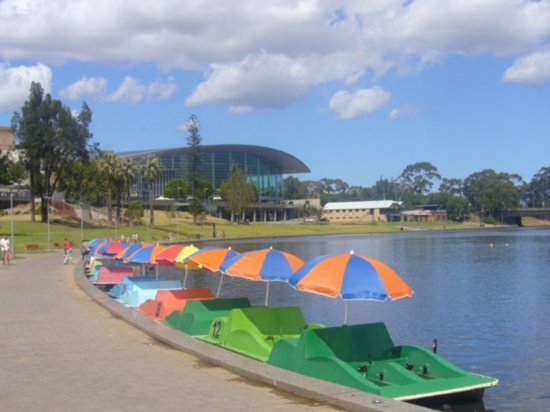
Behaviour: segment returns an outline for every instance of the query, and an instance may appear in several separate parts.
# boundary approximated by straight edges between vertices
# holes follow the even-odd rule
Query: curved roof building
[[[302,161],[287,153],[279,150],[261,146],[232,144],[224,145],[203,145],[199,146],[201,157],[201,171],[202,177],[211,183],[215,191],[219,189],[222,182],[228,179],[232,165],[236,165],[246,171],[251,182],[255,184],[262,199],[277,199],[282,197],[282,178],[283,174],[307,173],[311,171]],[[162,196],[164,187],[172,179],[187,179],[187,174],[190,167],[188,156],[191,151],[190,147],[149,150],[145,150],[117,153],[118,157],[129,158],[138,160],[152,154],[160,158],[165,168],[152,187],[154,197]],[[138,176],[136,189],[138,197],[147,200],[149,189],[147,183],[142,178]]]

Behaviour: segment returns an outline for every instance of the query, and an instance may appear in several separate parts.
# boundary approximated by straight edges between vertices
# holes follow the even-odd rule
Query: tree
[[[464,192],[474,209],[479,211],[481,217],[490,216],[498,218],[501,211],[507,208],[512,208],[517,207],[519,203],[520,193],[516,185],[522,182],[522,177],[516,174],[498,173],[491,169],[487,169],[472,174],[464,180]]]
[[[75,203],[82,202],[96,206],[105,206],[105,194],[108,189],[106,179],[103,178],[98,168],[98,159],[87,162],[82,162],[77,160],[73,160],[67,164],[63,172],[58,185],[59,190],[65,193],[65,199],[70,202]]]
[[[149,191],[148,189],[149,197],[150,221],[150,225],[154,225],[154,219],[153,196],[153,184],[163,169],[162,161],[158,157],[154,156],[147,156],[144,160],[142,172],[144,178],[148,183]]]
[[[122,217],[121,212],[123,195],[128,199],[130,198],[130,191],[132,183],[136,177],[138,170],[138,166],[133,160],[126,158],[117,159],[115,170],[115,172],[116,206],[117,204],[116,213],[116,221],[120,222]]]
[[[298,178],[291,176],[287,176],[283,181],[283,198],[288,200],[299,199],[303,199],[307,197],[307,189],[304,183],[302,183]]]
[[[442,178],[440,186],[439,191],[443,193],[447,193],[455,195],[459,195],[463,193],[464,189],[463,180],[456,178]]]
[[[428,162],[419,162],[408,166],[403,171],[399,177],[399,179],[406,189],[418,194],[425,195],[429,193],[434,185],[434,181],[442,179],[436,167]]]
[[[550,167],[542,167],[534,176],[529,184],[529,189],[532,195],[533,199],[533,206],[548,207],[550,198]]]
[[[139,201],[135,200],[130,202],[127,209],[125,213],[125,218],[129,220],[132,226],[135,222],[139,222],[142,217],[143,219],[144,213],[143,204]]]
[[[30,177],[31,193],[41,196],[41,208],[42,222],[47,220],[47,204],[46,199],[53,194],[65,167],[73,159],[88,160],[88,141],[93,137],[88,128],[93,114],[87,104],[83,103],[80,112],[75,117],[69,107],[63,105],[61,101],[54,99],[48,94],[44,95],[44,91],[40,83],[32,82],[29,97],[25,102],[20,114],[16,112],[12,119],[12,127],[18,141],[18,147],[22,150],[24,162]]]
[[[167,197],[179,200],[184,198],[189,191],[189,184],[185,180],[181,179],[173,179],[166,184],[164,188],[164,195]]]
[[[467,198],[463,196],[450,194],[452,193],[439,192],[429,195],[427,201],[431,204],[438,204],[440,208],[446,210],[449,219],[455,221],[463,221],[469,217],[470,205]]]
[[[222,182],[220,190],[222,198],[226,201],[231,214],[231,221],[233,221],[233,217],[234,215],[238,216],[238,220],[244,219],[244,212],[254,200],[256,196],[256,188],[253,184],[249,182],[246,173],[240,168],[234,165],[233,164],[229,178],[227,181]]]
[[[200,200],[202,198],[201,187],[201,154],[200,147],[202,140],[200,133],[200,123],[198,119],[195,115],[191,115],[186,124],[186,128],[188,132],[187,140],[187,144],[190,148],[188,157],[189,161],[188,166],[188,171],[187,175],[190,183],[193,200],[189,210],[193,217],[193,222],[197,224],[197,216],[203,213],[204,209]]]
[[[19,183],[25,178],[26,172],[23,162],[16,162],[10,159],[10,157],[7,153],[6,155],[0,156],[0,184],[9,185],[15,183]]]
[[[386,178],[385,180],[381,175],[379,180],[370,188],[370,192],[369,197],[365,198],[368,200],[400,200],[403,189],[396,179],[391,180]]]
[[[118,158],[114,153],[110,152],[102,152],[97,159],[97,165],[98,169],[106,183],[107,187],[107,198],[108,220],[112,222],[112,199],[113,191],[116,185],[118,169]]]

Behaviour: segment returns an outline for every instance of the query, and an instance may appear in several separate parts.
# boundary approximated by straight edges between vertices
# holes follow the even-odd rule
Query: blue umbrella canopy
[[[265,306],[268,306],[269,292],[269,281],[287,281],[304,263],[300,258],[292,254],[272,248],[267,248],[243,253],[225,262],[221,266],[222,272],[229,275],[254,280],[260,280],[267,281],[266,286],[266,291]]]

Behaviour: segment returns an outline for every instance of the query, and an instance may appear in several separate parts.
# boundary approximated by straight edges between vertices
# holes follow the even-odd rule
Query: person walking
[[[11,253],[10,248],[10,242],[5,235],[0,240],[0,254],[2,259],[3,265],[9,265],[11,259],[10,254]]]
[[[66,238],[65,238],[63,243],[64,255],[64,259],[63,263],[65,264],[72,263],[72,250],[73,246],[71,241]]]

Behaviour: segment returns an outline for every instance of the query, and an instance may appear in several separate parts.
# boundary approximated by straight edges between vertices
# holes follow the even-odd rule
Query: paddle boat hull
[[[298,338],[305,329],[324,327],[319,324],[307,324],[298,305],[286,307],[258,307],[235,309],[231,310],[228,316],[214,319],[208,331],[208,335],[202,338],[203,340],[261,361],[267,361],[274,345],[277,341],[293,338]]]
[[[457,367],[431,351],[413,345],[395,346],[383,322],[309,330],[304,331],[299,338],[280,340],[274,345],[267,362],[275,366],[309,376],[352,387],[367,392],[404,401],[460,394],[466,397],[481,397],[485,388],[494,386],[498,383],[497,379],[467,372]]]
[[[248,298],[230,298],[226,299],[195,300],[187,302],[183,311],[175,311],[164,319],[164,323],[172,328],[180,331],[192,336],[203,336],[207,335],[211,325],[215,319],[229,316],[231,310],[238,308],[249,308],[251,305]]]

